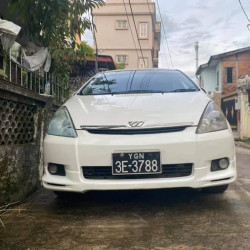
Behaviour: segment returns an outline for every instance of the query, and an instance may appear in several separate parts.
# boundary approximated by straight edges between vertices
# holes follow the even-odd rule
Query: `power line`
[[[151,11],[149,3],[149,0],[147,0],[147,4],[150,14],[152,18],[152,26],[154,23],[155,20],[156,22],[156,18],[154,18],[153,13]],[[163,55],[165,58],[166,64],[169,69],[169,64],[167,59],[167,55],[166,50],[164,45],[163,48],[165,53],[163,53]]]
[[[146,0],[147,4],[150,14],[152,17],[153,20],[153,13],[152,15],[149,3],[149,0]]]
[[[163,53],[162,54],[164,58],[164,60],[162,60],[165,65],[167,65],[167,68],[170,68],[169,63],[169,61],[167,55],[168,54],[167,51],[165,44],[166,43],[162,43]],[[149,7],[149,2],[148,1],[150,0],[147,0],[148,5]]]
[[[131,4],[131,2],[132,1],[128,0],[130,8],[133,21],[137,37],[138,43],[140,48],[141,54],[143,61],[144,67],[146,68],[145,60],[143,54],[139,38],[138,32],[136,26],[134,15]]]
[[[98,61],[98,46],[96,37],[95,28],[93,16],[92,10],[91,12],[91,28],[93,37],[96,50],[95,53],[95,70],[97,74],[99,70]],[[90,21],[90,14],[88,11],[89,19]]]
[[[247,26],[250,31],[250,20],[241,2],[241,0],[239,0],[240,5],[243,11],[243,12],[245,15],[249,23]]]
[[[133,32],[131,28],[131,26],[128,14],[126,7],[125,0],[123,0],[124,8],[126,13],[127,19],[129,26],[130,31],[133,39],[133,41],[137,55],[137,56],[139,60],[139,55],[136,44]]]
[[[156,2],[158,9],[162,25],[163,29],[164,37],[166,41],[168,51],[171,63],[172,68],[174,68],[171,54],[169,47],[168,40],[166,34],[165,28],[164,26],[162,17],[159,5],[158,0],[156,0]]]
[[[169,65],[168,61],[166,48],[164,42],[162,45],[164,52],[163,51],[164,60],[161,60],[165,62],[163,63],[166,64],[168,69],[169,69]],[[148,9],[149,9],[151,15],[152,15],[151,12],[150,8],[149,7],[149,0],[146,0],[148,5]]]
[[[163,56],[164,54],[166,64],[168,68],[170,68],[170,64],[167,56],[167,53],[168,55],[165,43],[162,44],[163,50]]]
[[[162,59],[162,63],[163,65],[167,65],[169,69],[169,64],[167,60],[167,58],[165,54],[165,52],[161,52],[162,56],[163,54]]]
[[[249,23],[250,23],[250,20],[241,2],[241,0],[239,0],[240,5]]]

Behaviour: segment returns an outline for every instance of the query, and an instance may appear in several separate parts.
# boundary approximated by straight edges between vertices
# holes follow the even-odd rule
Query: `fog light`
[[[54,174],[53,175],[57,173],[57,165],[55,164],[51,164],[51,162],[48,166],[48,172],[49,170],[50,174]]]
[[[211,170],[212,172],[217,171],[224,170],[228,168],[229,166],[229,159],[227,158],[220,158],[222,159],[217,159],[212,161],[211,166]]]
[[[59,164],[49,163],[48,166],[48,170],[50,174],[55,175],[65,176],[66,174],[65,175],[65,170],[64,165]]]
[[[227,158],[222,158],[224,159],[220,159],[218,162],[218,164],[221,169],[225,169],[228,168],[229,164],[229,162]]]

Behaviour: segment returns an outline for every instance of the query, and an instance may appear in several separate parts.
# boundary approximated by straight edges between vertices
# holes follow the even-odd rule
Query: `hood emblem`
[[[142,127],[144,123],[143,121],[132,121],[128,122],[131,127]]]

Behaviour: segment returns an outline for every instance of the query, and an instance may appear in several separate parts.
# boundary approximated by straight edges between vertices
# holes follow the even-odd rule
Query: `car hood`
[[[132,94],[106,95],[93,95],[85,96],[75,95],[63,105],[67,107],[76,129],[80,129],[89,126],[129,126],[129,122],[141,121],[145,122],[142,127],[154,127],[161,126],[166,127],[190,125],[198,125],[199,121],[204,110],[210,100],[210,98],[201,91],[196,92],[174,93]]]

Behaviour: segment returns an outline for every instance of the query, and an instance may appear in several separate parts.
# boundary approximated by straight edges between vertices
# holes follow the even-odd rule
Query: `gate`
[[[221,106],[222,110],[228,121],[231,126],[232,129],[237,129],[237,115],[238,111],[236,110],[235,109],[235,104],[237,96],[237,93],[235,92],[231,94],[226,96],[223,96],[221,100]]]

